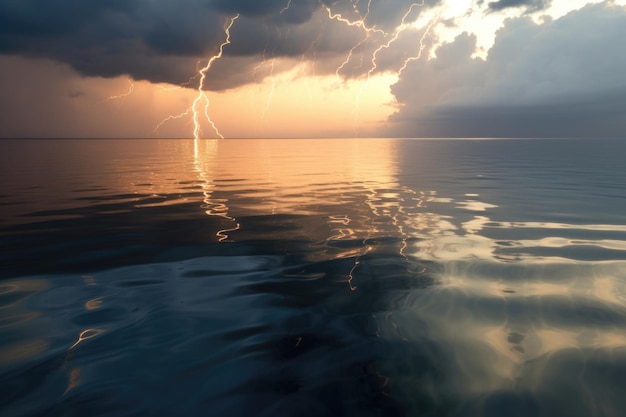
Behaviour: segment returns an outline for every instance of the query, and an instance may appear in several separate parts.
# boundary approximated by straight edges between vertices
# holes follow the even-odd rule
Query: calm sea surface
[[[0,416],[21,416],[595,416],[626,416],[626,140],[362,140],[3,140],[0,149]]]

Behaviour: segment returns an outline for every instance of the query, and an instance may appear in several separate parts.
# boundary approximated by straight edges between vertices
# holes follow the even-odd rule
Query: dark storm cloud
[[[626,7],[607,2],[585,7],[556,20],[547,20],[538,25],[529,18],[510,19],[497,34],[496,40],[486,59],[471,58],[476,46],[476,38],[465,33],[436,50],[436,59],[412,62],[392,90],[400,105],[399,111],[391,117],[391,134],[402,136],[468,136],[491,137],[505,136],[530,137],[553,136],[625,136],[626,132],[626,52],[622,44],[626,36]]]
[[[282,0],[265,0],[261,1],[257,0],[213,0],[212,3],[213,7],[217,10],[226,13],[240,13],[249,16],[261,16],[278,12],[286,5],[286,2]]]
[[[626,89],[594,97],[570,97],[567,102],[553,103],[542,103],[534,105],[485,105],[473,107],[443,107],[428,109],[418,118],[403,120],[399,117],[395,118],[397,136],[444,137],[565,137],[626,137],[626,121],[623,114],[626,109]]]
[[[241,15],[232,30],[232,43],[224,50],[225,58],[213,71],[223,71],[213,77],[208,87],[215,89],[223,89],[251,81],[249,72],[261,57],[294,57],[309,53],[317,59],[323,58],[333,63],[341,61],[348,50],[363,38],[363,30],[329,19],[323,6],[332,7],[333,12],[341,12],[354,19],[357,15],[354,10],[353,1],[303,0],[252,0],[190,0],[183,2],[176,0],[55,0],[0,0],[0,53],[51,59],[68,64],[84,75],[109,77],[129,73],[133,78],[161,82],[181,83],[188,80],[195,70],[197,62],[216,52],[220,43],[224,41],[224,23],[235,14]],[[374,0],[367,19],[367,25],[390,29],[398,24],[404,13],[414,1],[409,0],[381,1]],[[368,1],[357,2],[358,10],[365,16]],[[423,7],[435,4],[440,0],[432,0]],[[422,8],[416,8],[413,13],[415,17]],[[220,78],[224,83],[214,82]]]
[[[510,8],[525,7],[530,11],[535,11],[542,10],[546,8],[551,4],[551,0],[498,0],[493,2],[489,2],[488,5],[491,10],[501,10],[506,8]]]

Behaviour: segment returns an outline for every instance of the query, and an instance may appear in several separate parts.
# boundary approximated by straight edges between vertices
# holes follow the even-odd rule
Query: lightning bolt
[[[256,77],[257,72],[265,65],[266,61],[266,56],[267,44],[263,51],[261,58],[262,58],[260,62],[252,68],[252,75],[256,83],[258,81]]]
[[[366,10],[366,14],[363,16],[360,11],[358,5],[360,2],[360,0],[353,0],[352,6],[355,13],[356,14],[360,17],[360,20],[365,21],[369,15],[371,7],[371,4],[372,0],[368,0],[368,4]]]
[[[280,12],[280,14],[282,14],[290,8],[292,1],[293,0],[288,0],[288,1],[286,5]]]
[[[353,4],[353,6],[359,15],[360,19],[353,21],[343,17],[340,13],[333,13],[330,7],[320,2],[323,8],[327,11],[329,19],[338,21],[352,27],[358,27],[369,33],[378,33],[383,35],[387,35],[386,31],[376,28],[375,26],[369,27],[366,25],[365,20],[370,11],[370,7],[372,0],[368,0],[367,12],[365,16],[360,16],[360,14],[356,8],[356,4]]]
[[[412,11],[414,7],[420,7],[424,5],[424,0],[420,3],[413,3],[409,8],[402,18],[401,23],[394,31],[393,35],[390,40],[386,43],[381,45],[373,52],[372,57],[372,65],[368,73],[368,80],[373,72],[377,69],[377,62],[378,54],[384,49],[388,49],[399,38],[400,34],[410,27],[406,22],[406,20]]]
[[[125,93],[118,95],[110,96],[106,99],[107,101],[120,99],[125,98],[129,96],[133,93],[135,86],[134,82],[131,77],[128,80],[129,84],[129,89]]]
[[[276,63],[275,45],[271,50],[271,58],[269,61],[269,77],[271,82],[270,89],[265,102],[265,106],[261,114],[261,120],[265,120],[270,110],[276,87],[276,80],[274,75]],[[267,54],[268,56],[268,46],[270,35],[269,28],[266,24],[266,34],[267,40],[262,55],[262,60],[258,64],[254,66],[252,72],[255,82],[257,82],[256,74],[264,65],[268,63]],[[283,35],[279,27],[275,27],[276,32],[279,40],[282,40]],[[286,6],[281,13],[290,7],[291,2]]]
[[[191,114],[194,127],[193,133],[195,139],[199,139],[202,133],[200,122],[201,113],[214,131],[220,138],[224,138],[214,122],[210,117],[209,112],[210,101],[204,90],[207,73],[211,68],[214,62],[221,58],[223,54],[224,47],[230,44],[230,31],[235,21],[239,18],[239,13],[230,18],[224,28],[225,40],[220,44],[218,53],[210,57],[205,66],[199,69],[196,75],[190,78],[186,84],[191,83],[195,78],[199,78],[197,90],[198,94],[190,107],[183,112],[177,115],[172,115],[167,117],[157,124],[154,131],[156,133],[163,124],[169,121],[182,118]],[[203,110],[197,109],[203,104]]]
[[[439,13],[428,25],[420,38],[419,43],[420,47],[417,55],[407,58],[403,63],[397,74],[399,78],[405,69],[406,69],[409,62],[415,61],[420,59],[425,48],[425,44],[424,43],[425,39],[428,35],[432,28],[439,20],[441,13]]]
[[[378,60],[381,53],[397,42],[403,32],[414,26],[414,22],[407,23],[411,15],[417,7],[424,6],[425,0],[411,4],[402,17],[400,24],[392,31],[387,31],[366,22],[370,13],[373,0],[368,0],[366,6],[359,0],[351,0],[352,9],[355,17],[346,17],[340,12],[336,12],[328,5],[319,0],[321,7],[320,19],[325,17],[332,21],[336,21],[346,26],[357,28],[363,31],[364,37],[352,47],[335,71],[335,79],[332,85],[340,82],[348,66],[356,57],[360,55],[362,67],[364,59],[370,63],[365,74],[365,81],[357,95],[354,111],[355,119],[355,127],[358,123],[358,116],[362,96],[369,87],[371,78],[379,68]],[[190,107],[178,115],[171,115],[162,120],[155,128],[155,134],[163,124],[169,121],[190,117],[193,123],[193,136],[197,139],[202,136],[202,123],[208,123],[218,137],[225,138],[209,115],[210,100],[205,90],[207,75],[215,62],[223,56],[224,48],[231,43],[231,29],[240,14],[236,14],[227,21],[224,27],[225,39],[220,45],[217,53],[209,58],[205,65],[198,69],[195,75],[180,87],[186,86],[198,79],[197,94]],[[272,58],[268,63],[266,58],[267,44],[261,62],[253,68],[252,73],[256,80],[256,74],[264,65],[269,63],[269,75],[271,79],[271,87],[261,119],[265,119],[270,109],[273,96],[276,86],[274,75],[277,59],[272,50]],[[420,59],[426,46],[424,41],[439,19],[441,12],[426,27],[419,41],[419,50],[416,55],[406,58],[397,72],[398,78],[410,62]],[[321,31],[317,39],[313,41],[307,52],[301,58],[309,60],[308,55],[311,51],[315,52],[315,47],[322,33]],[[286,13],[292,5],[292,0],[287,0],[285,5],[278,14]],[[131,85],[129,92],[119,96],[114,96],[109,99],[126,97],[132,92],[134,85],[130,79]],[[313,77],[315,70],[315,62],[313,58]]]
[[[373,26],[367,26],[366,20],[370,13],[372,0],[368,1],[366,12],[363,16],[358,7],[359,0],[355,0],[352,4],[354,12],[359,16],[359,20],[350,20],[344,17],[339,13],[333,13],[329,7],[322,3],[322,7],[326,10],[329,19],[338,21],[348,26],[359,27],[365,31],[365,38],[351,48],[347,56],[337,68],[335,72],[336,76],[333,85],[339,82],[342,71],[350,61],[359,47],[367,42],[373,34],[381,34],[387,41],[382,43],[372,52],[370,60],[371,64],[366,75],[366,82],[357,94],[354,112],[354,119],[355,128],[358,123],[358,116],[362,94],[366,91],[369,86],[371,77],[378,67],[377,59],[380,52],[388,48],[399,39],[400,34],[412,26],[406,22],[414,8],[424,6],[424,0],[420,2],[412,3],[404,14],[399,25],[395,29],[391,34]]]
[[[229,21],[224,30],[226,37],[224,42],[220,45],[218,53],[210,58],[205,66],[199,70],[200,78],[198,86],[198,94],[191,107],[193,113],[194,131],[194,138],[199,139],[201,132],[199,114],[196,107],[202,102],[204,102],[204,113],[205,117],[215,132],[220,138],[224,138],[208,114],[208,110],[210,103],[208,97],[204,91],[204,85],[207,73],[212,66],[214,62],[222,57],[224,47],[230,43],[230,30],[234,24],[235,20],[239,18],[239,14],[235,14]]]
[[[332,85],[339,83],[341,77],[340,73],[351,60],[356,50],[370,39],[372,32],[381,33],[386,35],[386,32],[377,30],[373,28],[368,28],[365,23],[366,20],[370,13],[372,0],[369,0],[367,6],[365,15],[362,15],[358,7],[360,0],[356,0],[352,4],[354,12],[359,16],[359,20],[352,22],[338,14],[332,15],[331,9],[324,5],[328,13],[329,19],[334,19],[350,26],[357,26],[363,28],[365,32],[365,36],[362,40],[352,47],[344,60],[338,67],[335,72],[336,76],[335,80]]]
[[[159,89],[163,90],[164,91],[172,91],[179,90],[183,88],[187,87],[192,84],[193,81],[199,77],[199,74],[195,74],[195,75],[189,78],[188,81],[182,83],[177,85],[161,85],[163,84],[158,85]]]
[[[257,77],[257,74],[260,70],[266,63],[267,59],[266,60],[267,48],[267,41],[266,44],[264,48],[262,53],[260,62],[253,67],[252,72],[252,77],[256,85],[257,84],[261,83],[265,77],[262,76],[260,81]],[[256,101],[256,95],[257,91],[253,92],[253,100]]]
[[[412,23],[407,23],[408,19],[415,8],[424,6],[425,1],[415,2],[410,5],[402,17],[400,24],[391,33],[378,28],[374,25],[371,26],[367,24],[367,17],[370,15],[372,0],[368,0],[365,12],[366,13],[362,14],[359,7],[360,0],[355,0],[351,1],[353,11],[359,17],[356,19],[351,19],[344,17],[341,13],[335,12],[327,5],[320,1],[321,6],[326,12],[328,19],[340,22],[347,26],[360,28],[364,31],[365,37],[351,48],[345,58],[335,70],[335,79],[331,85],[339,83],[342,77],[342,73],[355,55],[358,49],[369,42],[375,34],[376,36],[375,43],[379,44],[373,51],[370,56],[370,65],[366,75],[366,81],[357,94],[354,112],[354,120],[355,130],[358,123],[358,116],[362,96],[369,86],[370,82],[372,76],[378,68],[378,56],[382,51],[391,47],[399,38],[401,34],[412,26]],[[420,43],[420,55],[424,48],[423,38]],[[363,60],[363,55],[361,52],[361,59]]]
[[[276,85],[276,81],[274,75],[274,71],[276,58],[272,57],[270,61],[270,70],[271,88],[267,98],[265,110],[263,112],[261,116],[262,119],[265,119],[269,110],[271,106],[272,99],[275,91]]]
[[[335,84],[339,83],[341,77],[340,73],[350,61],[354,54],[354,52],[370,38],[369,33],[368,33],[365,38],[361,40],[361,41],[351,48],[348,54],[344,60],[337,68],[335,72],[336,76],[335,81],[332,83]]]
[[[201,61],[197,61],[196,65],[196,69],[197,73],[188,79],[187,81],[172,87],[162,87],[160,88],[166,91],[173,90],[175,90],[190,86],[193,82],[194,81],[200,77],[200,73],[199,73]]]
[[[176,115],[171,115],[167,117],[157,124],[154,130],[154,133],[157,134],[162,125],[169,121],[174,120],[180,119],[186,116],[188,116],[192,113],[192,109],[190,108],[189,107],[186,111],[180,114]]]
[[[310,55],[313,57],[310,59],[311,63],[311,73],[315,78],[316,72],[317,48],[322,38],[323,32],[321,26],[316,37],[310,44],[306,51],[301,55],[301,61],[303,61]]]
[[[274,76],[275,67],[276,61],[275,51],[274,47],[271,52],[272,56],[270,63],[270,70],[269,75],[271,82],[271,86],[268,95],[266,103],[265,110],[262,112],[261,119],[265,119],[270,109],[275,91],[276,87],[276,80]],[[279,42],[284,37],[280,28],[276,27],[277,34]]]
[[[411,4],[409,8],[404,15],[399,26],[395,29],[391,38],[387,42],[382,44],[372,53],[371,64],[370,68],[367,73],[367,79],[366,83],[361,90],[359,94],[359,99],[363,92],[368,88],[371,76],[378,67],[377,61],[379,53],[384,49],[388,49],[393,43],[397,41],[401,33],[408,29],[411,25],[407,24],[406,20],[413,10],[414,7],[420,7],[424,5],[424,0],[419,3],[415,3]]]

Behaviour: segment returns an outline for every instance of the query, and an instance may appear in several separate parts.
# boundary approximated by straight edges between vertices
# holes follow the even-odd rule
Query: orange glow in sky
[[[225,65],[242,62],[232,50],[238,40],[236,34],[245,29],[246,18],[224,17],[223,43],[218,55],[199,57],[196,68],[189,68],[190,83],[184,86],[136,80],[127,75],[108,78],[81,75],[67,64],[41,58],[0,54],[0,88],[2,92],[0,122],[2,137],[104,137],[187,138],[197,136],[212,138],[372,137],[384,135],[391,116],[399,112],[400,107],[391,89],[405,73],[406,64],[437,59],[437,48],[465,32],[475,36],[476,44],[472,57],[485,59],[498,31],[509,18],[524,16],[524,9],[510,8],[494,13],[489,12],[487,4],[469,0],[455,0],[426,5],[420,1],[407,6],[396,28],[384,28],[366,23],[370,1],[366,14],[362,10],[349,14],[322,6],[310,20],[320,26],[318,38],[303,56],[288,58],[270,50],[246,57],[251,72],[231,85],[240,86],[216,92],[201,88],[211,86],[214,61],[230,59]],[[350,37],[333,57],[317,55],[316,45],[330,22],[343,28]],[[530,17],[537,22],[558,18],[597,0],[554,1]],[[409,92],[414,97],[423,97],[428,107],[431,103],[423,89]],[[291,2],[286,2],[280,14],[289,9]],[[626,0],[616,0],[610,4],[626,4]],[[289,38],[287,28],[279,37]],[[227,28],[233,32],[232,42]]]

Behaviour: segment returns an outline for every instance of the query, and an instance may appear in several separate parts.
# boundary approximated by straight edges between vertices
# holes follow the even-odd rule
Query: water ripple
[[[178,141],[97,144],[100,152],[89,151],[81,141],[54,145],[84,155],[81,164],[52,160],[31,168],[9,161],[2,196],[4,216],[0,244],[0,410],[3,416],[68,415],[184,415],[501,416],[621,416],[626,408],[622,387],[626,386],[626,227],[623,214],[626,178],[621,170],[622,145],[611,142],[601,147],[572,142],[582,155],[559,159],[556,142],[508,141]],[[21,162],[28,160],[25,148],[16,149]]]

